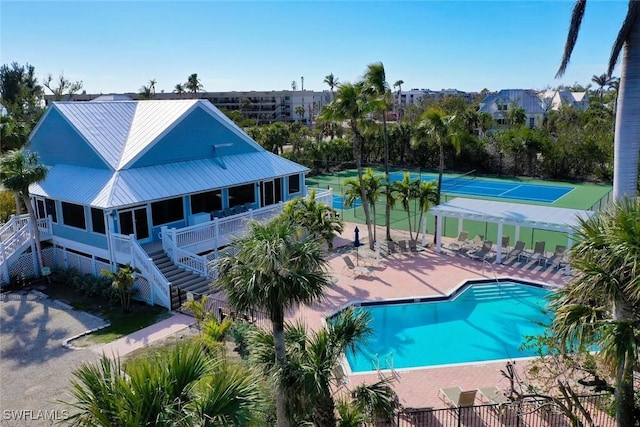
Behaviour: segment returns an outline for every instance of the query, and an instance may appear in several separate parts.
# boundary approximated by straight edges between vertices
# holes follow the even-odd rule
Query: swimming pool
[[[352,372],[364,372],[378,369],[426,367],[475,362],[491,361],[535,356],[533,351],[520,349],[526,336],[537,335],[543,332],[544,328],[540,323],[547,323],[550,319],[548,314],[543,311],[547,303],[546,297],[552,292],[542,286],[513,281],[467,283],[450,297],[426,298],[415,300],[362,303],[355,310],[366,310],[371,313],[373,334],[357,353],[349,352],[347,358]]]

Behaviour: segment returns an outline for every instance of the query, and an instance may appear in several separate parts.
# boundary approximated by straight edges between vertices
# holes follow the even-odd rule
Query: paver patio
[[[311,329],[321,327],[324,318],[347,304],[356,301],[445,295],[449,294],[468,279],[504,277],[518,278],[555,285],[562,285],[570,278],[561,270],[541,266],[533,262],[508,260],[503,266],[485,263],[448,252],[439,254],[430,249],[414,254],[396,254],[386,257],[376,266],[372,264],[373,276],[355,276],[346,270],[342,254],[333,252],[328,258],[335,280],[322,302],[309,307],[302,307],[290,313],[290,317],[303,317]],[[393,384],[402,404],[408,407],[443,407],[437,395],[439,388],[457,386],[467,389],[496,385],[500,388],[506,388],[507,384],[500,374],[506,361],[498,362],[465,364],[446,367],[435,367],[397,370],[397,379]],[[350,386],[362,382],[370,383],[378,380],[378,373],[350,374]],[[346,224],[345,231],[335,242],[337,246],[349,246],[355,224]],[[374,255],[366,246],[366,239],[359,251],[360,263],[371,262]],[[394,239],[408,237],[400,232],[393,232]],[[515,365],[522,369],[527,363],[522,360]],[[378,229],[378,236],[384,237],[384,229]],[[349,254],[356,260],[355,251]]]

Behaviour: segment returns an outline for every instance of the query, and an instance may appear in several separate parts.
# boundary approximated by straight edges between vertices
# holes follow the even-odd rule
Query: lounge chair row
[[[400,240],[397,242],[391,241],[387,241],[387,251],[389,254],[402,253],[416,253],[425,249],[418,246],[417,241],[413,240]]]
[[[475,404],[476,397],[479,397],[480,402],[484,404],[496,404],[501,405],[511,402],[506,395],[496,387],[483,387],[476,389],[464,391],[461,387],[457,386],[458,387],[444,388],[440,389],[438,396],[448,408],[457,408],[474,406]]]
[[[568,254],[566,245],[557,245],[553,253],[548,256],[545,250],[546,244],[545,240],[536,242],[532,251],[527,251],[525,241],[517,241],[513,248],[509,250],[509,236],[502,236],[501,245],[505,254],[505,259],[515,258],[518,260],[524,258],[528,261],[534,260],[541,265],[551,265],[555,268],[560,268],[568,262],[567,258]],[[465,252],[473,258],[485,260],[490,253],[495,252],[492,241],[485,241],[483,235],[478,235],[472,240],[468,239],[469,233],[465,231],[461,231],[456,240],[448,245],[449,249],[460,252]]]

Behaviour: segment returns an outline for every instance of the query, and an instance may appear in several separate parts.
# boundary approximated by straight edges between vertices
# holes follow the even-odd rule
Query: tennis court
[[[466,174],[455,177],[443,177],[442,186],[442,192],[454,195],[462,195],[482,197],[487,197],[545,203],[554,203],[564,196],[573,191],[574,187],[513,182],[490,180],[476,178],[474,171]],[[423,181],[435,181],[439,177],[435,174],[411,174],[411,179],[420,179]],[[403,180],[403,173],[398,172],[390,173],[390,178],[391,182]]]
[[[333,208],[337,210],[349,209],[353,209],[357,208],[361,206],[361,201],[359,198],[355,200],[353,204],[352,205],[348,207],[345,205],[344,198],[343,196],[335,194],[333,194],[333,198],[332,205],[333,203]]]

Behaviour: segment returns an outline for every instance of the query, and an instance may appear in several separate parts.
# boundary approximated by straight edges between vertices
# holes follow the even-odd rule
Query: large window
[[[105,228],[104,211],[100,209],[95,208],[91,208],[92,230],[96,233],[105,234]]]
[[[87,230],[86,229],[86,223],[84,206],[65,202],[60,203],[62,207],[63,223],[66,225]]]
[[[151,203],[153,225],[155,226],[177,221],[184,219],[183,204],[183,199],[180,197],[157,202]]]
[[[45,219],[49,216],[53,217],[52,218],[52,222],[57,223],[57,213],[55,204],[54,200],[46,198],[36,198],[36,214],[37,218],[41,219]]]
[[[300,190],[300,176],[301,175],[298,174],[294,175],[290,175],[288,178],[288,187],[289,185],[288,193],[291,194],[298,193]]]
[[[195,214],[203,212],[211,212],[216,211],[222,209],[221,190],[217,190],[215,191],[206,192],[204,193],[194,194],[190,196],[191,202],[191,213]]]
[[[230,187],[228,191],[229,199],[229,207],[239,206],[243,205],[247,203],[255,203],[255,194],[254,185],[256,185],[254,183],[233,187]]]

